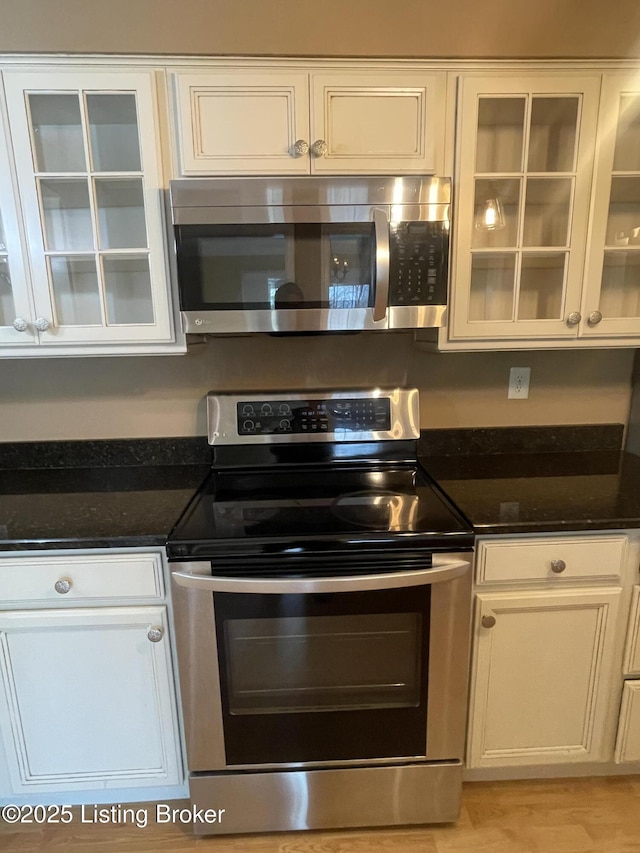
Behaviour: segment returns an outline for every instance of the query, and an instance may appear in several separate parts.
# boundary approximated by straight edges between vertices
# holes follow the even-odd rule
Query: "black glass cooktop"
[[[454,550],[470,546],[473,538],[469,523],[435,486],[416,463],[395,465],[331,466],[313,469],[276,469],[241,471],[214,471],[169,536],[168,552],[172,558],[218,553],[221,547],[261,546],[272,552],[280,542],[282,552],[313,550],[331,543],[337,547],[367,543],[372,547],[387,542],[424,547],[426,543],[436,550]]]

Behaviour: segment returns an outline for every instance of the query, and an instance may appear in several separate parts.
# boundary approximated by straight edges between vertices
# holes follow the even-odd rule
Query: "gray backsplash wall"
[[[584,350],[549,352],[465,353],[432,353],[415,349],[412,333],[280,338],[265,336],[208,339],[206,343],[193,345],[186,356],[0,360],[0,441],[202,435],[205,431],[204,397],[209,390],[276,390],[390,385],[417,386],[421,392],[422,428],[628,422],[634,352],[630,350]],[[529,400],[507,400],[508,373],[511,366],[531,366],[531,387]]]

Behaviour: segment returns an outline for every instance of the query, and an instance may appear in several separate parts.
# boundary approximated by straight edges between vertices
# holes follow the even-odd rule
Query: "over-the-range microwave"
[[[212,178],[171,181],[170,204],[174,229],[181,312],[186,333],[222,334],[332,332],[428,328],[442,326],[446,322],[451,182],[445,178],[409,176],[405,177]]]

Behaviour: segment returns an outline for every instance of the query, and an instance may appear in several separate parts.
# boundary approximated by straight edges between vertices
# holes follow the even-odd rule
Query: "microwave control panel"
[[[391,417],[390,402],[388,398],[373,397],[369,398],[314,400],[263,401],[259,400],[242,401],[237,403],[237,425],[238,435],[319,434],[353,432],[366,432],[387,431],[391,429]]]
[[[403,306],[432,305],[446,305],[447,293],[448,250],[448,223],[442,222],[416,221],[392,223],[390,230],[390,273],[389,304]]]

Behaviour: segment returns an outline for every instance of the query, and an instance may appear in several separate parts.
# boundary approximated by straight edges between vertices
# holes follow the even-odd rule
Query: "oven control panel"
[[[242,400],[236,403],[238,436],[295,434],[302,435],[360,432],[389,431],[391,427],[391,407],[389,398],[374,397],[368,398],[351,398],[296,400]]]

